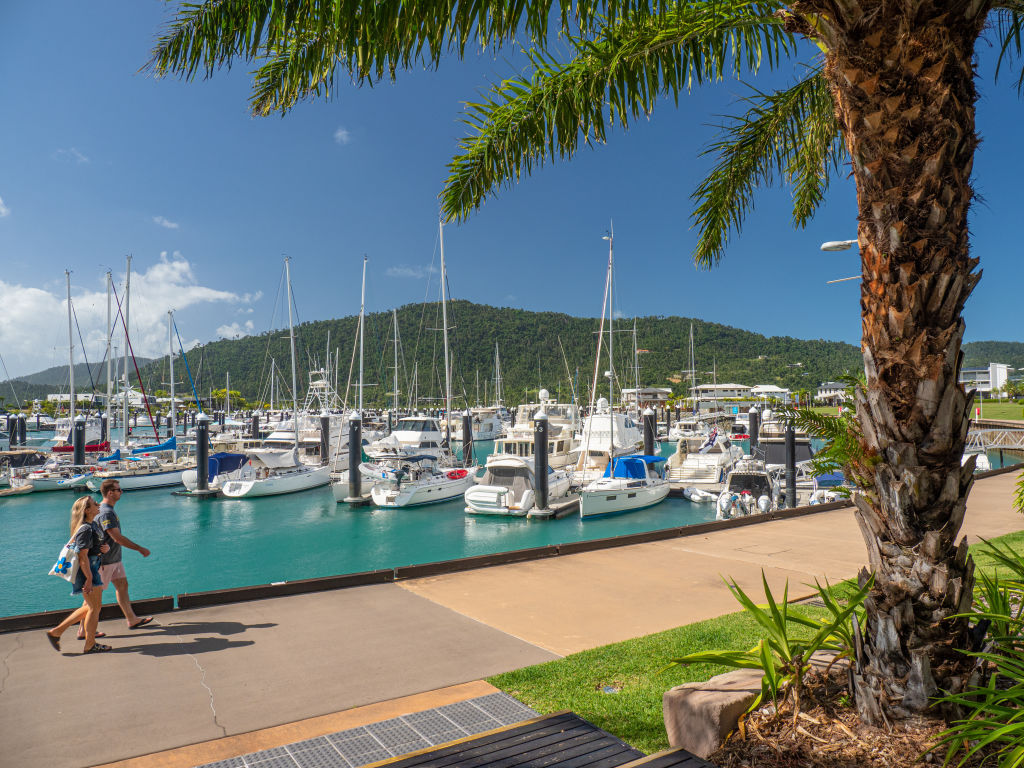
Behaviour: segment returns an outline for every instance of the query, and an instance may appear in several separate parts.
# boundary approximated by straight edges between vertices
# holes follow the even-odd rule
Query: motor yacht
[[[536,486],[535,465],[532,458],[513,456],[505,454],[493,454],[488,457],[483,475],[476,484],[465,491],[466,513],[475,515],[526,516],[536,505]],[[569,473],[548,467],[548,502],[568,496],[570,486]]]
[[[670,489],[669,483],[655,467],[665,461],[664,457],[641,455],[616,458],[608,467],[604,477],[586,484],[580,491],[580,515],[583,520],[638,510],[658,504],[666,498]]]

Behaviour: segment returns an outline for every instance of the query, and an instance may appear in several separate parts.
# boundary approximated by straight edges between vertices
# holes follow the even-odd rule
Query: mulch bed
[[[867,726],[860,721],[847,692],[845,672],[827,675],[811,675],[803,692],[801,710],[794,723],[792,704],[781,704],[778,717],[770,704],[741,719],[740,727],[709,760],[721,768],[882,768],[900,768],[925,765],[941,766],[945,749],[933,749],[946,725],[941,719],[923,717],[891,724],[889,728]],[[968,762],[968,766],[981,765],[979,757]]]

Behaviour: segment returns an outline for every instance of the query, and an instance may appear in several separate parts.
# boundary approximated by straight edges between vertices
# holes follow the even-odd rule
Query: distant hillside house
[[[672,394],[672,388],[641,387],[639,390],[633,388],[622,389],[622,397],[623,403],[627,406],[631,406],[636,405],[637,393],[639,391],[640,409],[648,407],[657,408],[662,407],[667,403],[668,399]]]
[[[751,397],[763,400],[774,399],[784,402],[788,402],[790,397],[790,390],[769,384],[763,385],[756,385],[750,389],[750,393]]]
[[[56,393],[52,394],[47,394],[46,401],[60,404],[66,404],[70,402],[70,393]],[[93,399],[93,394],[86,392],[76,392],[75,399],[77,403],[90,404]]]
[[[751,395],[751,387],[744,385],[732,383],[726,383],[724,384],[705,384],[699,385],[693,388],[694,395],[701,400],[706,400],[720,398],[749,398]]]
[[[983,394],[990,394],[996,389],[1001,388],[1008,382],[1010,368],[1007,364],[989,363],[988,367],[963,368],[960,373],[960,383],[964,385],[966,389],[974,389]]]
[[[841,382],[825,382],[817,387],[816,399],[820,402],[833,405],[837,405],[848,400],[849,396],[846,390],[847,385]]]

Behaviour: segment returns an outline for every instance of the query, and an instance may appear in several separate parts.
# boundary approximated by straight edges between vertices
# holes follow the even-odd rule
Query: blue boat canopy
[[[131,453],[132,456],[143,454],[166,451],[171,451],[176,450],[176,436],[174,436],[162,444],[133,449]]]
[[[617,458],[607,466],[603,476],[630,479],[643,479],[649,476],[645,465],[665,461],[664,457],[644,455],[635,455]],[[614,474],[612,474],[612,464],[614,464]]]
[[[107,456],[98,458],[98,462],[102,462],[117,461],[121,459],[121,453],[120,448],[113,453]]]
[[[208,457],[209,477],[211,479],[222,473],[227,473],[235,471],[249,461],[249,457],[245,454],[241,454],[225,452],[217,452]]]

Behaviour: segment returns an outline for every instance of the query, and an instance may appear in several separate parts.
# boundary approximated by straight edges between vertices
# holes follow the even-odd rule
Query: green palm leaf
[[[739,232],[746,215],[752,207],[754,191],[760,186],[774,184],[779,176],[790,182],[794,190],[794,222],[799,226],[805,225],[824,198],[830,175],[837,170],[844,154],[831,94],[820,67],[815,67],[800,81],[788,89],[772,93],[758,92],[744,100],[750,107],[744,114],[733,117],[721,127],[721,137],[709,146],[703,153],[717,155],[718,161],[692,195],[697,205],[692,218],[699,234],[694,260],[701,266],[711,267],[722,257],[731,231]]]
[[[745,0],[727,0],[715,3],[682,3],[661,16],[630,16],[603,24],[593,38],[568,37],[574,57],[562,64],[542,50],[530,51],[531,75],[511,78],[493,87],[483,101],[466,105],[470,136],[461,142],[459,154],[448,164],[450,173],[441,196],[444,215],[450,219],[463,219],[480,206],[497,188],[508,185],[551,159],[572,157],[582,144],[605,143],[610,125],[627,126],[633,120],[650,114],[660,96],[670,95],[678,102],[679,93],[696,84],[756,71],[762,66],[776,66],[782,54],[791,52],[795,42],[772,14],[775,4]]]

